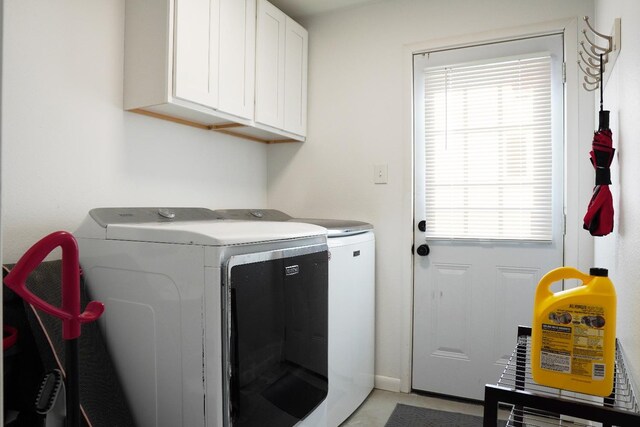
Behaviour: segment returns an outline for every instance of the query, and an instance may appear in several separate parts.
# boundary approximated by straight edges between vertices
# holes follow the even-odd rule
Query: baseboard
[[[374,386],[375,388],[393,392],[400,392],[401,387],[401,383],[400,379],[376,375],[374,382]]]

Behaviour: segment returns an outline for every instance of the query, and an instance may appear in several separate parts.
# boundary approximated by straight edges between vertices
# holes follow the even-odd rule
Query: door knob
[[[418,229],[423,232],[427,231],[426,230],[426,222],[425,220],[421,220],[418,224]]]
[[[428,245],[426,244],[422,244],[417,248],[417,252],[419,256],[428,256],[430,252],[430,249]]]

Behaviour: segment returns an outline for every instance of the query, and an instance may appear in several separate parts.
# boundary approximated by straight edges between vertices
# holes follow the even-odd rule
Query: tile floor
[[[340,427],[383,427],[394,409],[397,403],[429,408],[478,416],[482,416],[483,408],[480,403],[472,403],[464,401],[452,400],[436,397],[402,393],[397,393],[376,389],[375,388],[365,401]]]

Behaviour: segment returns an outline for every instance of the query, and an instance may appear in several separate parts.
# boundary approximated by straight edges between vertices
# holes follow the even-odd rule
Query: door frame
[[[564,89],[565,108],[564,115],[564,162],[564,206],[566,226],[564,241],[564,264],[583,270],[589,268],[593,261],[593,239],[581,230],[583,211],[591,195],[592,171],[586,159],[593,131],[594,98],[592,94],[581,90],[577,61],[578,31],[578,17],[524,26],[405,45],[403,51],[403,69],[404,79],[403,139],[409,148],[405,150],[403,173],[404,186],[407,203],[403,204],[403,223],[405,227],[402,239],[407,248],[413,246],[415,221],[414,180],[413,65],[414,54],[430,50],[448,49],[562,32],[564,36],[564,53],[566,68],[566,81]],[[412,388],[413,314],[414,257],[409,251],[403,259],[402,271],[408,276],[403,278],[402,307],[402,336],[400,378],[399,384],[376,383],[376,387],[395,391],[410,392]],[[516,334],[514,329],[514,343]]]

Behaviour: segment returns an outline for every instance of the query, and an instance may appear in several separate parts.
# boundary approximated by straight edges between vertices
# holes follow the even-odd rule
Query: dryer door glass
[[[228,327],[227,362],[231,368],[228,380],[228,418],[233,426],[292,426],[311,413],[327,396],[328,278],[328,255],[323,251],[254,262],[256,253],[246,258],[251,262],[232,265],[228,269],[227,303],[230,307],[226,310]],[[234,263],[243,257],[237,256]]]

